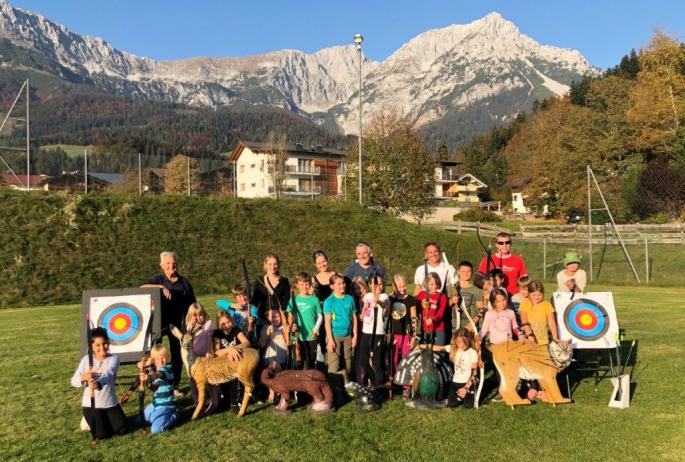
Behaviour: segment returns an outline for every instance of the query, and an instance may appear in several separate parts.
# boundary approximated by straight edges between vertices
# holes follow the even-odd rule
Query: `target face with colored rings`
[[[99,318],[97,325],[106,328],[111,345],[122,345],[127,344],[135,340],[142,331],[143,317],[140,311],[134,306],[128,303],[120,302],[111,305],[104,309]]]
[[[572,302],[568,305],[564,315],[564,323],[570,334],[579,339],[589,341],[600,339],[605,335],[609,327],[609,320],[607,312],[603,306],[595,301],[581,298]]]

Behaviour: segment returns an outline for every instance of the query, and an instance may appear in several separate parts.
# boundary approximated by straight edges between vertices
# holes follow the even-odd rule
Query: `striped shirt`
[[[161,376],[156,378],[153,383],[153,386],[155,390],[153,397],[152,403],[155,408],[166,407],[170,407],[175,408],[175,403],[173,393],[174,386],[173,383],[174,378],[171,364],[166,364],[159,369],[158,372]]]

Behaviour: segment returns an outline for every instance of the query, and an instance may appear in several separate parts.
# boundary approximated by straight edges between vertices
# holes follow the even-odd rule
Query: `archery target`
[[[571,293],[556,292],[554,296],[560,338],[566,340],[571,338],[574,348],[583,349],[614,348],[616,344],[616,335],[618,331],[618,326],[612,294],[608,292],[581,294],[576,293],[572,300]]]
[[[87,314],[91,321],[91,327],[102,327],[107,331],[110,343],[109,353],[119,355],[122,362],[137,361],[144,352],[148,351],[160,335],[161,313],[157,317],[155,309],[160,303],[159,289],[154,288],[136,288],[132,289],[123,289],[92,291],[85,291],[83,297],[83,307],[84,319]],[[87,353],[87,342],[85,338],[85,329],[82,327],[82,354]]]
[[[98,327],[103,327],[107,330],[110,342],[110,345],[124,345],[133,342],[140,334],[144,325],[143,316],[139,309],[135,306],[129,303],[123,302],[119,302],[111,305],[104,309],[97,322]]]

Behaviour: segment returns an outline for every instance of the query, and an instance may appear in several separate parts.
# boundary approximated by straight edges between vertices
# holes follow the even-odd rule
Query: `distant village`
[[[310,200],[324,197],[342,199],[346,192],[346,178],[347,152],[341,149],[321,146],[307,146],[297,143],[285,146],[285,164],[281,196],[290,199]],[[266,142],[240,141],[231,153],[226,166],[200,172],[198,184],[193,186],[193,194],[218,195],[245,198],[274,198],[278,195],[274,187],[272,154]],[[498,201],[484,201],[482,197],[488,186],[474,175],[466,171],[462,162],[447,160],[437,160],[435,168],[435,198],[437,202],[436,220],[451,220],[456,209],[467,209],[477,207],[499,215],[505,207]],[[123,173],[95,172],[77,170],[62,173],[56,176],[30,175],[28,181],[30,190],[59,191],[71,193],[86,191],[86,177],[88,193],[113,191],[126,180]],[[165,168],[142,168],[139,173],[141,194],[165,194],[164,182]],[[2,178],[3,187],[15,190],[26,190],[26,176],[7,173]],[[513,191],[510,210],[516,214],[528,215],[529,211],[525,204],[522,191]]]

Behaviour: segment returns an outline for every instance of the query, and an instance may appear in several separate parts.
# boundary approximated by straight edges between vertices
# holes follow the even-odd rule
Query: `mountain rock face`
[[[296,50],[281,50],[258,56],[234,58],[197,58],[168,61],[157,61],[116,50],[100,38],[79,35],[37,14],[14,8],[4,0],[0,0],[0,35],[15,44],[42,54],[84,82],[89,82],[105,91],[129,97],[217,107],[246,105],[284,108],[304,115],[320,124],[352,134],[358,133],[358,90],[359,54],[353,45],[333,47],[309,54]],[[462,141],[495,125],[505,123],[521,112],[529,109],[535,100],[566,93],[570,82],[584,75],[598,73],[577,51],[541,45],[519,32],[515,25],[494,12],[467,25],[456,25],[428,31],[411,40],[383,62],[376,62],[362,57],[364,122],[381,109],[398,110],[433,137]],[[0,56],[0,65],[7,65]]]

